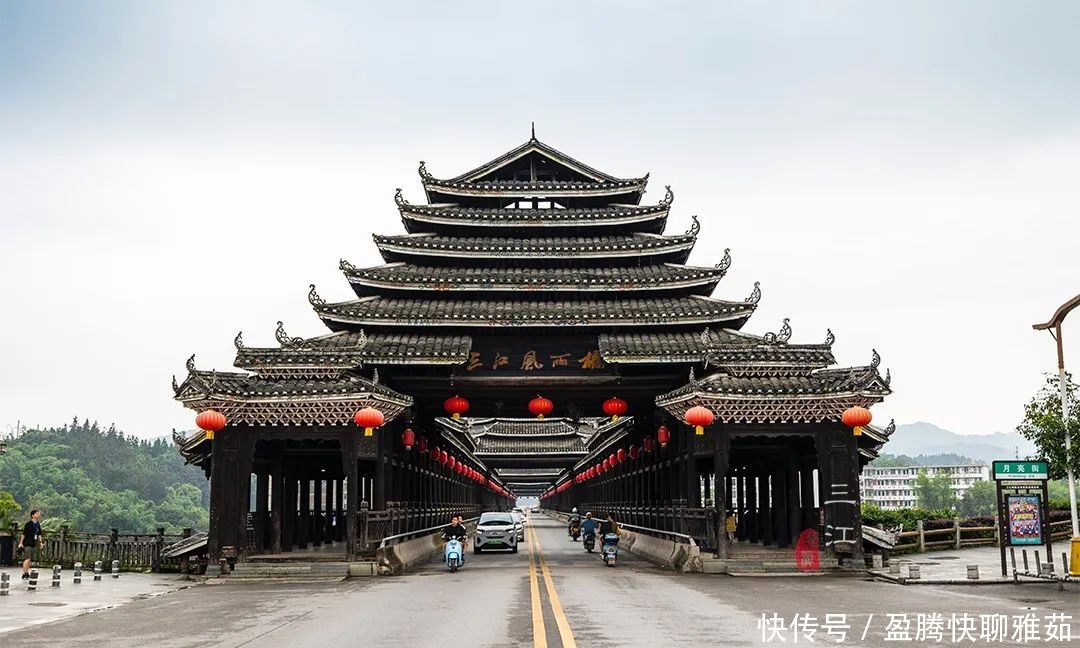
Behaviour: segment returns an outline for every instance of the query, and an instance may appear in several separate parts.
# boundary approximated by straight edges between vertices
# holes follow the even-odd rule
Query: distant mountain
[[[896,430],[882,451],[894,455],[907,455],[912,456],[938,454],[956,454],[987,462],[997,459],[1010,459],[1018,456],[1023,458],[1035,452],[1035,446],[1017,432],[1002,432],[985,435],[960,435],[926,422],[898,425]]]

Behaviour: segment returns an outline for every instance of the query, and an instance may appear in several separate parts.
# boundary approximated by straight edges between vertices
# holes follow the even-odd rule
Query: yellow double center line
[[[563,648],[576,648],[576,641],[556,591],[552,577],[541,548],[540,543],[530,519],[528,531],[529,565],[532,606],[534,648],[547,648],[547,639],[539,588],[536,565],[539,563],[549,601],[558,629]]]

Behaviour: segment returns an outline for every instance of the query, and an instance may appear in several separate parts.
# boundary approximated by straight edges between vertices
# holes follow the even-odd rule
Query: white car
[[[518,542],[524,542],[525,538],[524,533],[524,517],[522,513],[518,511],[511,511],[510,514],[514,521]]]
[[[474,536],[474,554],[478,554],[485,550],[492,549],[510,549],[513,553],[517,553],[518,547],[518,534],[514,519],[510,513],[500,512],[486,512],[480,515]]]

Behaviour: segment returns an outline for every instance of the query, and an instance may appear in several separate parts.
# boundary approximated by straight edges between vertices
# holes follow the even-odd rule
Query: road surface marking
[[[532,612],[533,644],[535,648],[547,648],[546,630],[544,621],[535,561],[534,557],[533,534],[530,526],[530,534],[528,538],[529,570]]]
[[[563,648],[577,648],[575,639],[558,596],[538,538],[533,528],[532,530],[535,543],[550,604],[558,627]]]

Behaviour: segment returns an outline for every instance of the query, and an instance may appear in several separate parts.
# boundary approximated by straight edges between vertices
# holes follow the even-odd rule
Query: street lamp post
[[[1071,463],[1071,439],[1068,426],[1069,417],[1068,402],[1068,395],[1064,363],[1062,330],[1061,325],[1063,320],[1068,313],[1080,305],[1080,295],[1077,295],[1057,309],[1051,319],[1047,323],[1033,325],[1034,330],[1048,330],[1056,341],[1057,351],[1060,395],[1063,427],[1065,431],[1065,445],[1066,467],[1070,505],[1070,513],[1072,528],[1072,565],[1071,569],[1072,573],[1080,574],[1080,565],[1076,564],[1080,555],[1080,526],[1077,515],[1077,502],[1075,478]]]

